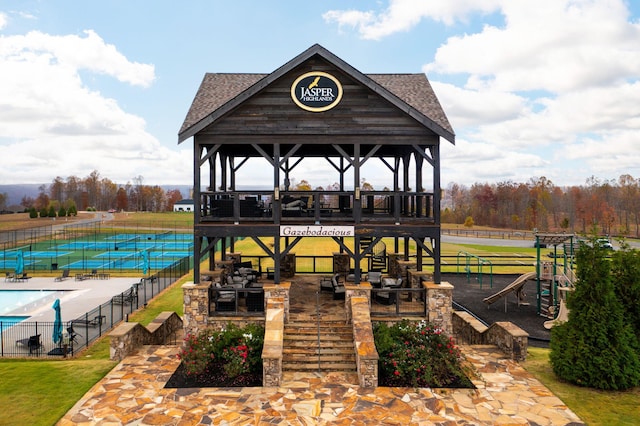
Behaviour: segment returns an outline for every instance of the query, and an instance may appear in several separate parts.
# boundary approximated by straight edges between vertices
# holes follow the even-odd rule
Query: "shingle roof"
[[[319,45],[315,45],[271,74],[225,73],[209,73],[205,75],[179,132],[179,141],[183,140],[208,124],[202,121],[209,117],[218,109],[228,104],[241,94],[248,95],[248,89],[266,85],[298,63],[313,55],[319,54],[332,63],[384,97],[400,106],[406,106],[414,110],[427,120],[421,120],[428,124],[430,128],[453,143],[455,139],[453,130],[425,74],[374,74],[366,75],[361,73]],[[255,84],[265,79],[260,85]],[[235,101],[241,102],[242,98]]]
[[[231,74],[225,73],[220,74],[216,73],[206,73],[195,97],[179,132],[180,134],[228,102],[260,80],[268,75],[266,74],[249,74],[235,73]]]

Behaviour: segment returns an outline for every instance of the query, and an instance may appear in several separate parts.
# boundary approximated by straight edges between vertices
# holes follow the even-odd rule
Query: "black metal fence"
[[[192,258],[184,257],[153,275],[132,284],[131,288],[111,298],[111,300],[87,312],[82,316],[71,320],[63,324],[63,336],[58,342],[53,342],[54,322],[23,321],[19,322],[0,322],[0,357],[57,357],[69,355],[81,350],[122,322],[127,320],[129,314],[144,306],[161,292],[190,271]]]

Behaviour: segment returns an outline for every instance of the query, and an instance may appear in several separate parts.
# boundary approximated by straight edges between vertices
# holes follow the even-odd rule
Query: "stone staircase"
[[[356,372],[356,366],[352,325],[345,323],[344,317],[332,316],[325,316],[321,317],[319,328],[316,315],[300,314],[293,314],[284,327],[283,352],[283,372],[340,372],[351,373]]]

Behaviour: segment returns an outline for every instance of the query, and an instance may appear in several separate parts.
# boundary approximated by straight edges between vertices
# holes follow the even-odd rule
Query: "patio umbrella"
[[[55,319],[53,329],[52,338],[54,343],[58,343],[62,340],[63,327],[61,315],[60,300],[56,299],[52,307],[55,311]]]
[[[143,269],[143,273],[145,276],[148,272],[150,267],[149,257],[149,254],[147,250],[144,250],[143,252],[142,250]]]
[[[16,260],[15,273],[16,275],[23,274],[24,272],[24,259],[23,252],[18,250]]]

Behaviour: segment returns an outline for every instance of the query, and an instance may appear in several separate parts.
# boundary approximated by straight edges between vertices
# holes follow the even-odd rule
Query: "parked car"
[[[614,248],[612,244],[608,238],[600,238],[596,240],[596,243],[603,248],[609,250],[614,250]]]

